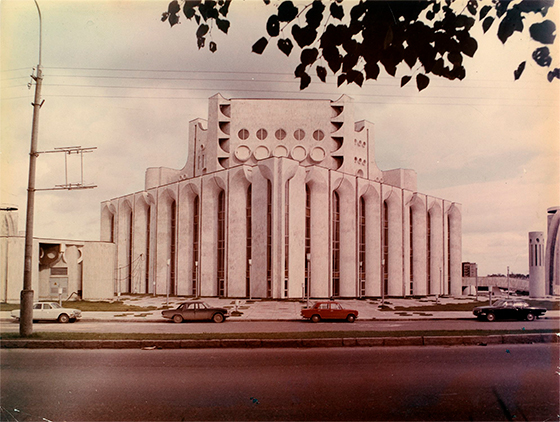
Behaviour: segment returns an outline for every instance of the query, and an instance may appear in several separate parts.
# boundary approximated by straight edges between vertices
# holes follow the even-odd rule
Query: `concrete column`
[[[168,291],[168,269],[167,262],[170,258],[171,224],[171,202],[176,199],[176,194],[171,188],[162,188],[158,190],[157,217],[157,250],[155,266],[155,272],[156,276],[155,283],[155,292],[159,295],[166,295]]]
[[[184,183],[179,186],[179,211],[178,222],[179,226],[177,274],[178,280],[177,295],[192,295],[193,289],[193,240],[194,236],[193,231],[194,201],[199,194],[199,187],[193,182]],[[200,196],[199,198],[199,208],[200,206]],[[199,215],[199,223],[200,221],[200,213]]]
[[[412,246],[413,250],[413,295],[427,295],[427,283],[426,279],[427,275],[426,252],[427,243],[426,234],[426,221],[427,217],[426,210],[425,196],[416,194],[411,204],[412,212],[413,238]]]
[[[449,270],[451,279],[451,290],[449,293],[454,296],[458,296],[462,295],[462,219],[460,207],[458,204],[453,204],[449,211],[449,220],[450,242],[451,247],[450,256],[450,266]]]
[[[247,249],[246,245],[247,233],[246,215],[247,209],[247,190],[250,185],[248,168],[241,167],[230,171],[229,175],[230,179],[229,184],[228,207],[229,211],[227,229],[230,242],[228,250],[228,297],[245,297],[246,291]]]
[[[135,275],[136,277],[133,284],[133,293],[146,293],[146,273],[147,263],[146,259],[147,231],[147,210],[149,206],[146,202],[145,197],[141,194],[135,195],[134,214],[133,213],[134,220],[133,229],[134,233],[133,244],[133,255],[137,262],[135,266],[137,272]]]
[[[328,170],[316,167],[308,172],[306,180],[310,190],[311,204],[311,273],[310,296],[316,298],[325,298],[330,296],[330,278],[332,262],[330,254],[330,235],[329,237],[331,223],[329,213],[330,206],[328,183]]]
[[[366,220],[366,255],[365,266],[366,286],[365,291],[366,296],[381,296],[381,245],[380,241],[381,237],[380,215],[380,184],[358,180],[358,197],[363,196],[365,204]]]
[[[536,298],[544,297],[546,294],[545,271],[545,256],[545,241],[543,232],[529,232],[529,297]]]
[[[200,294],[203,296],[217,296],[218,292],[217,287],[217,229],[218,197],[219,193],[226,188],[224,180],[215,175],[204,176],[202,182],[201,207],[201,232],[200,241],[201,257],[199,267],[201,282],[201,290]]]
[[[337,173],[332,173],[331,188],[338,193],[340,201],[340,297],[353,297],[357,296],[356,283],[358,277],[356,264],[357,260],[356,213],[357,215],[356,198],[355,178]],[[332,212],[331,214],[331,223],[332,221]]]
[[[431,237],[430,241],[431,245],[431,258],[430,267],[431,273],[430,294],[441,294],[442,292],[441,286],[444,267],[443,244],[443,214],[441,200],[432,200],[432,204],[429,210],[429,216],[431,223]]]
[[[302,294],[302,287],[305,281],[305,205],[306,198],[305,187],[306,169],[299,166],[294,176],[289,182],[289,261],[288,298],[301,298]]]
[[[252,250],[251,283],[251,297],[266,297],[267,291],[267,187],[268,180],[263,176],[258,167],[253,169],[252,180],[252,237],[253,235]]]
[[[389,237],[389,247],[388,268],[388,287],[387,296],[402,296],[402,288],[403,276],[402,272],[403,258],[403,241],[402,236],[403,232],[402,221],[402,205],[401,190],[391,186],[383,185],[383,197],[387,204],[388,208],[388,217],[389,223],[388,227]]]
[[[117,281],[119,284],[117,287],[117,293],[122,293],[129,292],[128,279],[131,268],[129,264],[132,259],[129,262],[129,255],[132,255],[129,245],[131,233],[130,232],[130,224],[133,196],[125,198],[121,198],[119,202],[118,217],[117,253]]]

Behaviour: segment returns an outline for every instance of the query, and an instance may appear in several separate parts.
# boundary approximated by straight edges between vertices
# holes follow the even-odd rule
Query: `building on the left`
[[[32,262],[32,288],[34,292],[34,300],[58,300],[60,293],[63,300],[70,297],[91,300],[109,299],[114,297],[114,268],[115,244],[110,242],[96,241],[80,241],[64,239],[34,238]],[[25,236],[18,231],[18,207],[3,204],[0,208],[0,301],[18,303],[23,284]]]

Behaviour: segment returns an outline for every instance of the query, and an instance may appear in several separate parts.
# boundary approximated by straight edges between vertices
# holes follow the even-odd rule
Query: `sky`
[[[100,202],[144,189],[145,169],[151,167],[183,168],[187,158],[188,122],[196,118],[207,118],[207,99],[218,92],[226,98],[273,98],[338,99],[343,93],[355,99],[355,119],[374,122],[377,165],[383,170],[407,168],[417,171],[419,192],[461,203],[463,211],[463,261],[477,262],[480,275],[499,273],[528,273],[528,231],[546,231],[547,208],[560,205],[559,163],[560,159],[560,81],[550,83],[545,79],[549,68],[540,68],[530,57],[537,44],[518,32],[503,46],[496,36],[496,25],[485,36],[478,36],[479,48],[474,58],[465,58],[467,77],[463,82],[432,78],[429,87],[420,93],[412,83],[400,88],[400,77],[411,72],[405,64],[393,78],[382,72],[377,81],[366,81],[363,86],[336,86],[336,78],[330,73],[325,84],[314,78],[311,86],[302,92],[293,74],[300,53],[288,58],[270,44],[262,56],[250,52],[252,44],[266,33],[266,19],[275,9],[259,0],[234,0],[230,8],[231,26],[227,35],[215,30],[210,37],[219,45],[216,54],[196,48],[196,25],[186,20],[172,28],[160,19],[169,0],[38,0],[42,15],[43,106],[39,118],[38,151],[47,151],[66,146],[97,147],[93,152],[84,155],[84,183],[98,186],[93,189],[36,192],[34,236],[79,240],[100,240]],[[0,177],[0,203],[19,207],[19,231],[25,230],[25,214],[34,85],[27,87],[39,59],[39,20],[34,0],[1,0],[0,5]],[[40,154],[37,165],[36,188],[49,188],[66,182],[64,154]],[[81,182],[79,155],[67,156],[68,182]],[[526,59],[528,64],[520,80],[514,81],[513,72]],[[560,59],[559,40],[551,48],[556,68]],[[549,18],[560,24],[558,3],[549,13]]]

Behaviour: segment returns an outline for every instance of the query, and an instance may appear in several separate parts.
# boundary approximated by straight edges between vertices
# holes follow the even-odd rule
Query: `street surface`
[[[311,349],[99,350],[1,350],[1,420],[87,421],[214,420],[399,420],[554,421],[560,414],[558,373],[559,347],[551,344],[453,347],[345,348]]]
[[[113,321],[97,321],[93,322],[83,321],[67,324],[61,324],[53,322],[39,322],[34,324],[33,328],[34,332],[86,332],[109,333],[245,333],[280,332],[333,331],[408,331],[443,330],[492,330],[515,329],[519,330],[542,329],[549,329],[560,330],[560,319],[539,319],[531,322],[525,321],[511,321],[481,322],[473,318],[469,320],[420,320],[398,321],[362,321],[358,320],[354,323],[338,322],[328,322],[312,323],[308,321],[242,321],[228,320],[220,324],[209,322],[186,322],[178,324],[165,320],[151,322]],[[0,332],[19,332],[19,323],[9,321],[0,323]]]

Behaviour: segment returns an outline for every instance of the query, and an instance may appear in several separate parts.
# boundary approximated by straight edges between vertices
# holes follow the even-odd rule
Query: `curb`
[[[545,343],[560,344],[560,335],[553,333],[535,333],[533,334],[517,334],[478,336],[426,336],[392,337],[350,338],[281,339],[220,339],[198,340],[37,340],[15,339],[1,340],[0,348],[5,349],[23,348],[28,349],[164,349],[239,348],[285,348],[350,347],[388,347],[411,346],[470,346],[475,345],[482,346],[500,344],[524,344]]]

